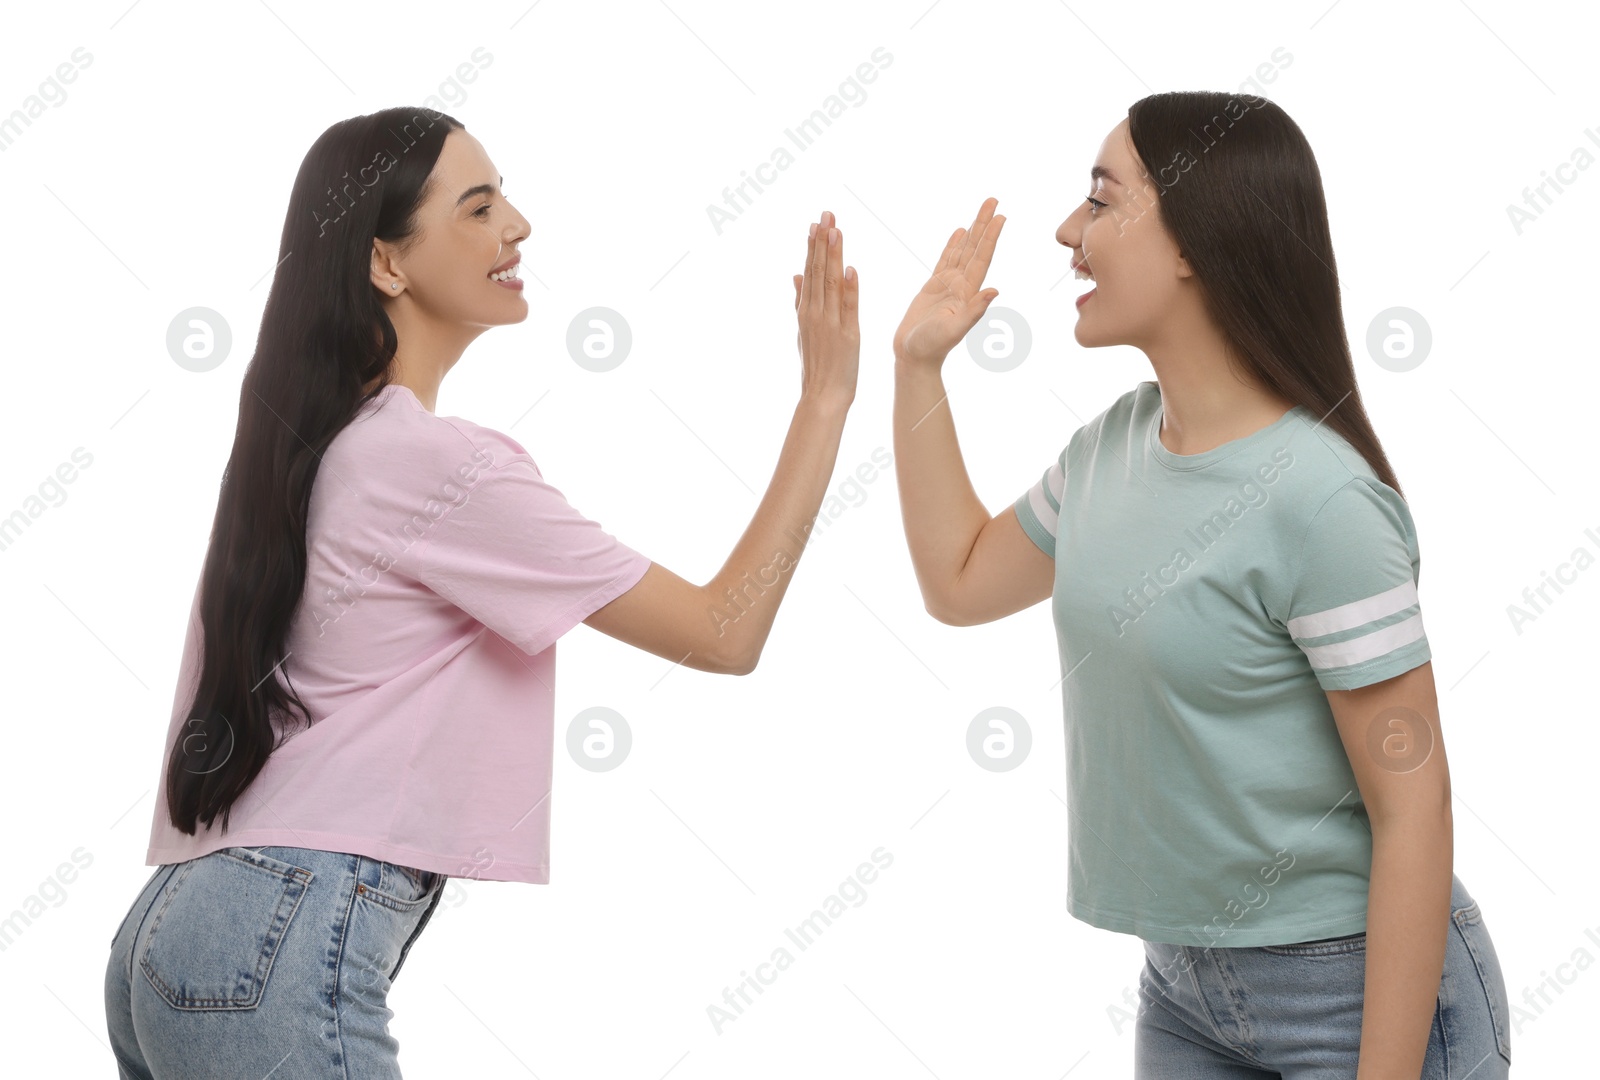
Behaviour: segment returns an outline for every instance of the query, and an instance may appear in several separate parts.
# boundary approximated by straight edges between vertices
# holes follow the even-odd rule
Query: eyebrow
[[[1123,186],[1111,170],[1101,165],[1095,164],[1091,169],[1090,174],[1091,180],[1103,178],[1108,179],[1111,183]]]
[[[492,194],[495,189],[491,184],[479,184],[464,191],[459,197],[455,205],[456,209],[472,197],[482,194]],[[503,188],[503,175],[499,179],[499,183]]]

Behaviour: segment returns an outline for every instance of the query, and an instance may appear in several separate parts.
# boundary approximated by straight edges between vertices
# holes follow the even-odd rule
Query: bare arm
[[[973,625],[992,621],[1031,606],[1052,595],[1056,563],[1024,533],[1014,511],[1008,506],[992,517],[976,495],[962,457],[948,401],[938,371],[907,369],[897,363],[894,421],[895,459],[903,523],[914,568],[927,611],[941,622],[954,625]]]
[[[1368,904],[1365,986],[1357,1076],[1359,1080],[1417,1076],[1422,1068],[1438,998],[1450,925],[1453,837],[1449,772],[1438,717],[1438,705],[1430,661],[1398,676],[1355,690],[1326,692],[1370,820],[1373,848]]]
[[[978,498],[964,464],[940,370],[946,355],[977,322],[999,291],[980,289],[1005,218],[993,216],[995,200],[985,200],[971,229],[956,229],[929,280],[913,300],[894,338],[895,366],[894,438],[896,471],[904,526],[916,576],[928,612],[942,622],[957,625],[983,624],[1028,607],[1052,595],[1055,561],[1028,538],[1010,506],[991,516]]]
[[[842,235],[833,225],[833,214],[826,212],[809,241],[805,273],[796,277],[800,348],[803,360],[802,390],[773,476],[751,522],[718,573],[706,585],[695,585],[654,562],[637,585],[584,620],[589,626],[636,647],[702,671],[744,675],[755,669],[832,476],[847,411],[854,397],[859,358],[858,279],[843,270]]]

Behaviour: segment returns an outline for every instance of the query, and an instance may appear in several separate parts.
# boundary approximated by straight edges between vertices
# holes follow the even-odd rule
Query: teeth
[[[1081,267],[1075,271],[1075,276],[1077,279],[1088,280],[1093,280],[1093,274]]]
[[[489,275],[493,280],[500,281],[508,281],[516,278],[520,264],[506,270]]]

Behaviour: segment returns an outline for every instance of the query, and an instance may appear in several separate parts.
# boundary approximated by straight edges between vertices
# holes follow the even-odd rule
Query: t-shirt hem
[[[449,856],[417,849],[401,844],[333,833],[258,829],[242,829],[214,839],[196,849],[170,846],[149,846],[144,865],[157,866],[192,860],[228,847],[255,847],[274,846],[297,847],[360,855],[450,877],[520,882],[530,884],[549,884],[549,863],[529,864],[498,861],[480,869],[459,855]]]
[[[524,651],[531,655],[535,655],[552,645],[589,616],[629,590],[639,582],[652,564],[652,559],[634,550],[634,559],[624,570],[602,587],[568,608],[554,621],[546,626],[540,635],[530,640]]]
[[[1289,944],[1365,931],[1367,919],[1367,910],[1323,922],[1269,927],[1258,926],[1245,929],[1228,929],[1213,939],[1208,932],[1187,928],[1170,927],[1111,913],[1101,912],[1087,905],[1068,901],[1067,912],[1078,920],[1101,929],[1133,935],[1149,941],[1201,948],[1212,947],[1231,948]]]
[[[1405,673],[1431,660],[1431,649],[1425,637],[1412,646],[1362,665],[1358,665],[1330,673],[1317,673],[1318,684],[1325,690],[1345,690],[1358,689]]]
[[[1038,519],[1037,515],[1029,504],[1028,496],[1024,496],[1012,504],[1016,515],[1025,534],[1042,550],[1053,557],[1055,553],[1055,539]]]

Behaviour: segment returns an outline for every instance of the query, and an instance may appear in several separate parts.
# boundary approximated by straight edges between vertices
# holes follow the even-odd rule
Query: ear
[[[1182,279],[1192,277],[1194,273],[1186,258],[1180,254],[1177,259],[1177,278]]]
[[[396,248],[388,242],[374,237],[370,271],[370,279],[379,292],[385,295],[396,295],[402,290],[391,288],[398,281],[403,287],[404,281],[398,265]]]

